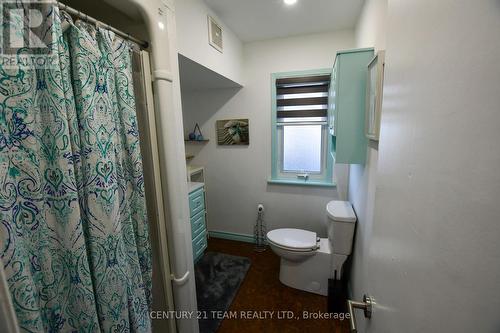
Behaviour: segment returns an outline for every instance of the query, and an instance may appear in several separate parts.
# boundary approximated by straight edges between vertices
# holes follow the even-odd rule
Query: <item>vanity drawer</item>
[[[205,189],[201,188],[189,194],[189,200],[190,216],[192,217],[201,211],[205,209],[204,196],[204,190]]]
[[[203,233],[197,236],[193,241],[193,256],[195,260],[196,261],[203,253],[206,248],[207,248],[207,244],[206,233],[203,232]]]
[[[205,224],[205,210],[200,211],[198,214],[191,218],[191,223],[192,239],[196,238],[196,237],[202,233],[205,233],[206,229]]]

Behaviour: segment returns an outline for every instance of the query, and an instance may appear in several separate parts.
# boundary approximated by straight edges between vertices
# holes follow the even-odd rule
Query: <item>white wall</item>
[[[374,47],[377,49],[384,49],[386,42],[387,9],[388,4],[386,0],[366,0],[356,26],[356,41],[357,47]]]
[[[354,280],[354,293],[358,300],[365,291],[375,296],[376,304],[372,319],[368,321],[358,314],[358,324],[367,326],[359,331],[384,333],[399,332],[500,332],[498,310],[500,303],[500,226],[498,222],[500,214],[500,156],[497,144],[500,140],[500,90],[499,79],[500,38],[500,2],[496,0],[469,1],[465,0],[390,0],[388,7],[386,74],[373,218],[363,229],[362,238],[366,239],[361,267]]]
[[[350,288],[355,299],[362,299],[363,293],[367,292],[366,289],[367,274],[366,269],[368,259],[369,246],[372,235],[373,218],[375,195],[377,180],[378,154],[378,142],[369,142],[367,150],[366,165],[351,165],[349,169],[349,176],[348,199],[352,203],[357,215],[358,219],[353,255]],[[356,27],[356,47],[375,47],[376,51],[385,49],[388,0],[367,0],[364,6]],[[358,320],[360,326],[363,327],[365,320]]]
[[[242,84],[242,43],[236,36],[215,14],[202,0],[176,0],[175,4],[178,48],[179,52],[186,57],[238,83]],[[223,30],[223,54],[208,44],[208,26],[207,15],[212,16],[221,26]]]
[[[243,75],[245,84],[241,90],[216,90],[183,94],[184,121],[186,133],[193,129],[195,121],[200,124],[204,135],[210,139],[209,144],[187,147],[198,152],[192,164],[206,166],[209,230],[224,231],[245,234],[252,234],[256,216],[256,206],[260,201],[266,205],[265,219],[269,229],[281,227],[292,227],[305,228],[315,231],[324,236],[325,207],[327,202],[340,196],[336,189],[267,184],[271,166],[270,156],[271,136],[271,86],[270,75],[275,72],[305,70],[332,67],[337,50],[352,48],[354,44],[354,31],[343,31],[339,32],[319,34],[249,43],[244,45]],[[248,118],[250,123],[250,145],[236,147],[216,146],[215,120],[228,118]],[[345,199],[347,179],[347,171],[345,167],[338,170],[341,194]]]

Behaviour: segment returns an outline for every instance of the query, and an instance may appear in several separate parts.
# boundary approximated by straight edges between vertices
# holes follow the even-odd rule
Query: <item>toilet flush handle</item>
[[[347,300],[348,311],[350,316],[349,318],[350,328],[351,333],[357,333],[356,320],[355,316],[354,309],[363,309],[365,318],[370,319],[372,315],[373,299],[371,296],[363,295],[363,302],[359,302],[350,300]]]

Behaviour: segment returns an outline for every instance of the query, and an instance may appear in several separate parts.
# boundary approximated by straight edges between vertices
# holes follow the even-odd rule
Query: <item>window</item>
[[[311,73],[298,72],[294,73],[272,74],[272,92],[273,96],[272,115],[272,135],[272,174],[271,181],[295,183],[303,183],[315,185],[332,185],[332,162],[328,152],[327,128],[328,116],[328,94],[330,79],[329,71],[322,70]]]

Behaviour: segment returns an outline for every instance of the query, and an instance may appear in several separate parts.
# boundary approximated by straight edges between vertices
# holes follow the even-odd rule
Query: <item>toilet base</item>
[[[284,284],[290,287],[301,290],[325,296],[328,296],[328,279],[334,277],[334,270],[342,266],[343,262],[347,259],[347,256],[341,255],[335,255],[331,253],[330,245],[328,239],[326,238],[320,240],[320,249],[317,250],[316,254],[301,262],[287,260],[282,257],[281,259],[279,279]],[[338,280],[342,276],[338,272],[337,276]]]

